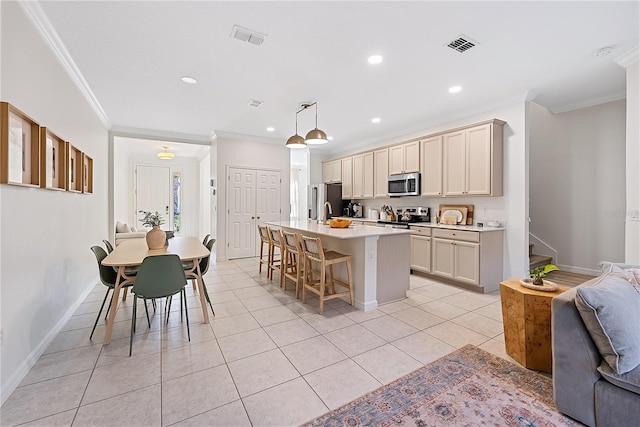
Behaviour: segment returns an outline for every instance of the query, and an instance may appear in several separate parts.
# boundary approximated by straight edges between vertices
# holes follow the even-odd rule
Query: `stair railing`
[[[529,235],[529,243],[533,243],[534,247],[533,252],[537,255],[542,255],[549,256],[553,257],[554,263],[557,264],[559,263],[557,250],[556,250],[537,236],[530,232]]]

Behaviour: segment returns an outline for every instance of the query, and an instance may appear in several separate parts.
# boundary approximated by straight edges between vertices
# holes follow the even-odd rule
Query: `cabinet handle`
[[[252,220],[256,218],[252,216],[251,218]]]
[[[258,221],[260,218],[258,215],[257,217]]]

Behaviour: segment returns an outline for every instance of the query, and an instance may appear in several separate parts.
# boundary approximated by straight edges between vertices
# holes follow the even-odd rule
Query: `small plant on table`
[[[537,267],[529,271],[530,278],[532,279],[532,285],[542,286],[544,283],[543,278],[547,276],[550,272],[554,271],[558,271],[560,269],[556,265],[550,264],[545,265]]]

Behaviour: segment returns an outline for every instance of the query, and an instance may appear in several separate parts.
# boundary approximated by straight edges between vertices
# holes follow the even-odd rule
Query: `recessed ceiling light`
[[[372,118],[371,121],[373,123],[380,123],[381,119],[378,117],[374,117],[376,118]]]
[[[454,86],[448,89],[449,93],[457,93],[461,91],[462,89],[462,87],[460,86]]]
[[[368,57],[368,62],[371,64],[378,64],[382,62],[383,58],[381,55],[372,55]]]
[[[327,138],[329,141],[333,140],[333,137],[332,136],[328,136]]]
[[[275,130],[276,129],[272,127],[268,127],[265,129],[269,132],[274,132]]]
[[[197,82],[197,80],[195,78],[187,76],[185,76],[180,79],[185,83],[190,84],[196,84]]]

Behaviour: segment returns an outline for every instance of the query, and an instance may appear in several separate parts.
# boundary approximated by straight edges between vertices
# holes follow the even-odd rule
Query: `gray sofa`
[[[640,291],[620,268],[607,272],[552,299],[553,382],[555,403],[559,411],[589,426],[640,426],[640,365],[628,370],[640,358],[639,354],[625,354],[625,359],[618,359],[621,363],[610,366],[614,357],[625,352],[637,352],[640,333],[640,304]],[[596,323],[590,322],[585,307],[594,311]],[[607,345],[607,341],[619,350],[607,353],[602,347]],[[620,343],[617,337],[629,334],[625,339],[632,342]],[[598,335],[599,326],[604,328],[604,334]],[[610,293],[594,293],[593,289]],[[630,289],[625,288],[625,279]],[[618,292],[621,286],[625,292]],[[632,363],[624,366],[624,362]]]

